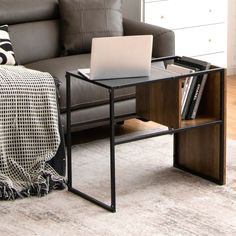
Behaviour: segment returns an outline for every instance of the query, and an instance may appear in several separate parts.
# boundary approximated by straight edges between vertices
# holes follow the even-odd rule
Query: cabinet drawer
[[[194,57],[197,59],[207,61],[211,63],[213,65],[222,67],[226,68],[227,67],[226,63],[227,59],[227,55],[226,52],[220,52],[222,53],[217,53],[205,55]]]
[[[163,0],[158,1],[153,1],[147,2],[146,0],[145,7],[144,20],[148,23],[164,27],[171,29],[178,29],[188,27],[197,26],[216,23],[225,22],[227,15],[227,2],[224,0]]]
[[[196,56],[200,55],[207,54],[224,51],[226,50],[226,46],[227,44],[225,35],[226,35],[224,24],[217,24],[215,25],[189,28],[185,29],[175,30],[176,55]]]

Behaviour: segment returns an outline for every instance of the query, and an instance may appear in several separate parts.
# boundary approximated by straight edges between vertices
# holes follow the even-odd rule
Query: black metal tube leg
[[[67,137],[66,141],[67,147],[67,166],[68,183],[68,187],[69,191],[72,187],[72,169],[71,152],[71,87],[71,82],[70,75],[66,74],[66,93],[67,99],[66,97],[67,105]]]
[[[73,193],[109,211],[114,212],[116,211],[115,186],[115,129],[114,106],[114,90],[109,90],[110,92],[110,126],[111,130],[110,137],[110,163],[111,185],[111,205],[108,205],[96,199],[95,198],[72,187],[72,159],[71,144],[72,146],[71,137],[71,75],[68,71],[66,74],[66,104],[67,110],[66,108],[67,126],[66,140],[67,148],[67,180],[68,190]]]
[[[116,210],[116,196],[115,177],[115,129],[114,110],[114,91],[112,88],[110,91],[109,89],[110,95],[110,169],[111,187],[111,207],[113,210],[114,213]]]
[[[173,166],[176,167],[177,167],[178,163],[178,134],[176,133],[174,133],[173,138]]]

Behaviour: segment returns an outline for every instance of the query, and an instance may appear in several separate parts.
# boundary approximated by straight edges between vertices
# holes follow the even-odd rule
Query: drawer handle
[[[209,40],[208,38],[208,42],[211,43],[212,41],[211,37]]]
[[[164,19],[164,16],[163,15],[159,18]]]

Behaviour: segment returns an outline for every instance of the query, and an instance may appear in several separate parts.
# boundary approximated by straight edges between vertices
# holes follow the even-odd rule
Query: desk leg
[[[68,178],[67,183],[69,191],[72,187],[72,173],[71,150],[71,82],[70,75],[68,75],[66,74],[66,96],[67,110],[66,108],[67,116],[67,132],[66,134],[67,138],[66,142],[67,146],[67,174]]]
[[[66,74],[66,80],[67,102],[67,155],[67,169],[68,181],[67,179],[68,191],[69,191],[95,204],[109,211],[114,212],[116,211],[116,204],[115,181],[115,130],[114,107],[114,90],[109,90],[110,94],[110,158],[111,192],[111,205],[106,205],[108,204],[104,203],[85,193],[84,193],[77,189],[72,187],[72,163],[71,140],[71,80],[70,75]]]
[[[110,168],[111,186],[111,207],[115,213],[116,209],[116,196],[115,177],[115,129],[114,110],[114,90],[112,89],[108,91],[110,92],[109,96],[110,94]]]

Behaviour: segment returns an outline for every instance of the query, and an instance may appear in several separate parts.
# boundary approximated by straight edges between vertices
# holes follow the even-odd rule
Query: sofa
[[[84,68],[89,67],[90,61],[90,53],[81,53],[73,55],[62,56],[61,23],[58,0],[45,0],[41,1],[33,0],[0,0],[0,25],[9,24],[9,32],[17,62],[25,67],[50,73],[60,81],[59,97],[61,120],[64,127],[66,127],[66,90],[65,75],[66,71],[75,69],[79,67]],[[103,125],[108,123],[109,111],[107,91],[77,79],[72,80],[72,131],[77,131]],[[173,55],[175,49],[174,34],[171,30],[127,19],[123,19],[123,31],[124,35],[132,35],[151,34],[154,36],[153,47],[153,57],[159,57]],[[118,121],[123,121],[129,118],[136,116],[135,99],[135,88],[119,90],[115,95],[115,114]]]

